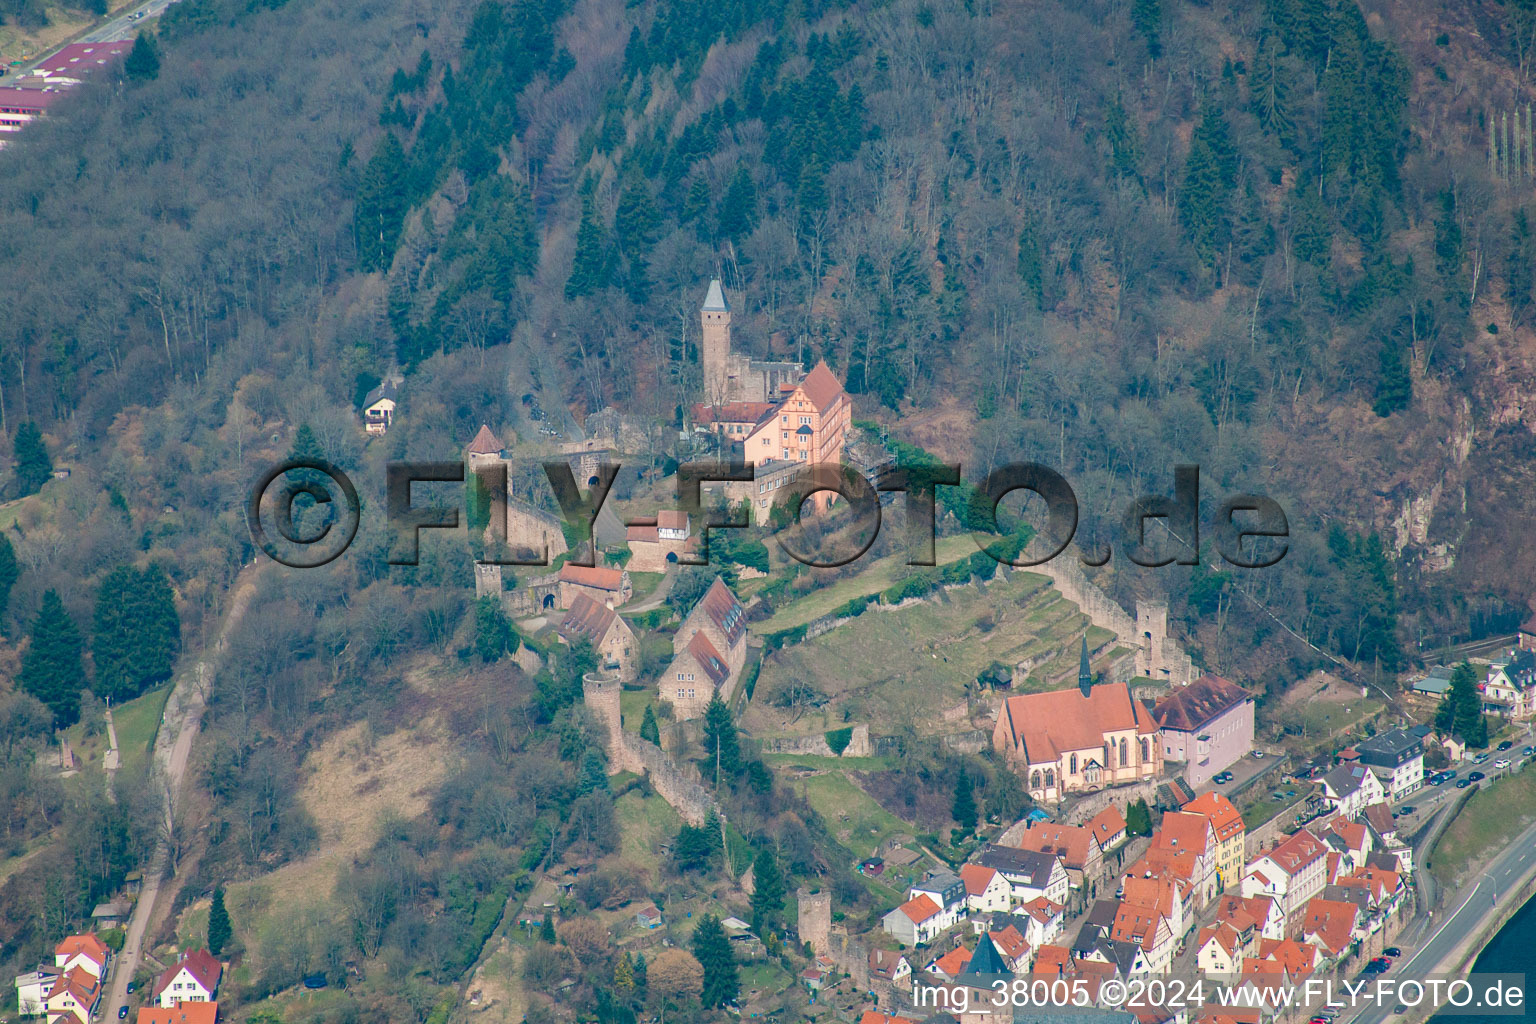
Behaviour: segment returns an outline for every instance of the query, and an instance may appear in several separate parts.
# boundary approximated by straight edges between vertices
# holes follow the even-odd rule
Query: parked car
[[[1536,754],[1536,746],[1528,746],[1522,748],[1522,755],[1529,756]]]
[[[1400,957],[1402,953],[1401,949],[1395,946],[1384,949],[1382,956],[1392,958]]]
[[[118,1019],[122,1020],[127,1018],[129,1011],[129,1006],[125,1004],[120,1006],[118,1013]]]
[[[1486,751],[1473,759],[1475,764],[1481,764],[1486,763],[1490,756]]]
[[[1499,758],[1494,763],[1494,767],[1497,769],[1505,769],[1509,768],[1511,763],[1508,758]]]
[[[1264,751],[1256,749],[1252,751],[1250,756],[1256,759],[1262,759],[1265,755]]]
[[[1416,807],[1413,805],[1405,805],[1400,808],[1399,814],[1410,815],[1416,812]]]
[[[1456,788],[1463,789],[1471,785],[1473,783],[1468,779],[1461,779],[1456,784]]]
[[[1507,751],[1513,746],[1513,742],[1509,740],[1506,740],[1499,743],[1496,749],[1499,751]]]
[[[1474,771],[1468,774],[1467,779],[1472,782],[1477,782],[1482,780],[1486,777],[1485,774],[1479,771]]]

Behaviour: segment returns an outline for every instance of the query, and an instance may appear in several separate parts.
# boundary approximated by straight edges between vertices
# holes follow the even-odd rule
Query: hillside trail
[[[143,951],[143,941],[153,916],[170,860],[170,845],[167,827],[174,822],[191,749],[199,730],[211,687],[209,660],[217,664],[226,650],[229,634],[238,626],[248,607],[264,564],[256,561],[239,572],[231,601],[213,649],[178,679],[169,697],[155,739],[152,770],[163,785],[163,826],[150,860],[143,872],[142,891],[130,917],[125,942],[113,968],[104,1013],[107,1018],[127,1001],[127,986],[136,974]]]

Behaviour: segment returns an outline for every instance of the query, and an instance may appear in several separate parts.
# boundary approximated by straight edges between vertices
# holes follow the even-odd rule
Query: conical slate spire
[[[1088,650],[1086,643],[1086,634],[1083,635],[1082,641],[1078,679],[1080,690],[1085,697],[1089,696],[1093,682],[1092,672],[1090,667]]]

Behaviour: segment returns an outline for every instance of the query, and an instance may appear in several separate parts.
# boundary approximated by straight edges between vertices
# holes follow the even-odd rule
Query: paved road
[[[1512,842],[1489,866],[1470,889],[1455,893],[1453,908],[1434,914],[1423,927],[1430,929],[1429,937],[1418,944],[1418,948],[1394,969],[1394,976],[1422,979],[1439,970],[1443,961],[1483,926],[1486,918],[1500,907],[1500,902],[1536,864],[1536,825],[1533,825]],[[1390,1008],[1370,1008],[1353,1018],[1352,1024],[1377,1024],[1387,1018]]]
[[[184,673],[167,700],[154,751],[154,773],[164,782],[164,812],[167,823],[175,821],[176,810],[193,742],[197,735],[208,696],[210,668],[201,660],[192,672]],[[148,866],[143,871],[143,888],[131,915],[122,953],[116,958],[102,1011],[103,1019],[111,1020],[128,998],[127,988],[138,969],[146,933],[154,917],[155,905],[170,864],[171,853],[167,835],[162,834]],[[242,572],[213,654],[218,655],[224,650],[229,634],[243,616],[253,593],[258,565]]]
[[[79,43],[101,43],[133,39],[138,34],[143,18],[158,16],[176,0],[149,0],[150,2],[134,7],[73,41]]]

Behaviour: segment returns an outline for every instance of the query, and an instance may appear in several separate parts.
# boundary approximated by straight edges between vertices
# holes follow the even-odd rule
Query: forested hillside
[[[1117,557],[1095,576],[1120,598],[1165,592],[1197,658],[1274,689],[1328,660],[1385,677],[1440,643],[1506,631],[1524,617],[1536,550],[1530,539],[1536,261],[1530,174],[1489,159],[1489,126],[1531,100],[1529,5],[1276,0],[1233,6],[1174,0],[931,3],[924,0],[487,0],[473,5],[331,0],[182,0],[160,20],[158,70],[85,85],[0,154],[0,432],[11,455],[0,582],[7,678],[41,642],[65,651],[97,698],[162,685],[178,652],[216,639],[234,581],[254,555],[242,512],[248,482],[284,453],[321,454],[347,468],[377,511],[386,458],[456,458],[482,422],[524,424],[533,396],[566,430],[611,405],[673,437],[700,392],[697,309],[711,275],[731,290],[737,345],[758,356],[827,361],[892,449],[962,461],[969,481],[1006,462],[1037,460],[1060,469],[1084,501],[1083,550],[1116,540],[1122,509],[1135,494],[1171,492],[1176,463],[1199,463],[1208,510],[1237,490],[1272,495],[1291,516],[1290,554],[1275,570],[1140,569]],[[421,768],[384,833],[338,864],[337,918],[295,901],[248,938],[255,966],[239,991],[254,1000],[363,957],[412,969],[367,991],[374,1020],[426,1019],[475,962],[510,893],[568,850],[599,857],[620,842],[602,756],[576,704],[590,650],[555,650],[541,673],[482,671],[518,645],[476,615],[466,551],[431,545],[420,568],[388,567],[381,517],[368,515],[353,551],[323,571],[258,577],[252,609],[230,637],[235,667],[213,696],[197,771],[210,800],[173,828],[194,848],[186,891],[244,883],[238,908],[268,913],[257,878],[290,870],[330,836],[300,800],[306,756],[377,761],[376,738],[407,734]],[[51,835],[55,854],[15,866],[0,887],[0,955],[19,964],[43,950],[49,924],[85,914],[150,844],[144,780],[123,779],[119,803],[39,781],[26,764],[80,706],[58,672],[48,706],[6,691],[2,804],[8,857]],[[837,841],[798,795],[745,755],[729,783],[734,824],[799,878],[824,877],[859,911],[868,895],[828,858]],[[383,440],[367,443],[355,416],[359,396],[395,368],[406,376],[398,420]],[[129,654],[114,594],[140,585],[164,644]],[[586,969],[572,1001],[613,1020],[610,982]],[[643,886],[609,870],[573,895],[593,907]],[[754,853],[697,837],[701,863]],[[555,958],[529,977],[548,989],[572,966]],[[181,616],[175,639],[162,612],[168,586]]]

